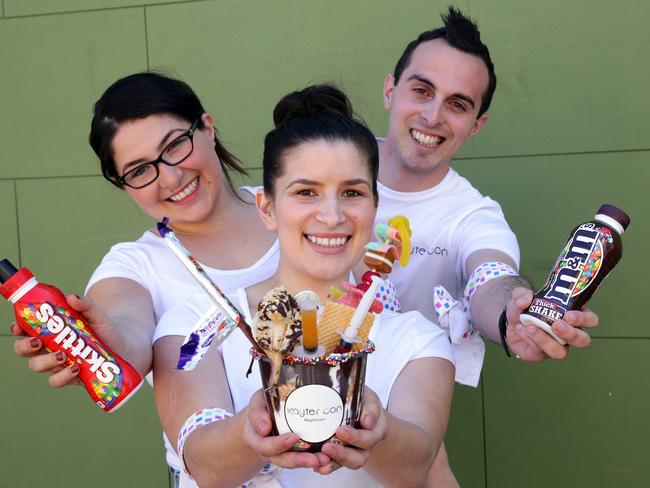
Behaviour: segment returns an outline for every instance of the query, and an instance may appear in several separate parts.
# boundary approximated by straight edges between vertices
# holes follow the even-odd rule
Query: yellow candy
[[[330,296],[335,300],[337,300],[343,293],[343,291],[335,287],[331,287],[329,293]]]
[[[410,244],[410,238],[412,235],[409,222],[405,216],[398,215],[388,220],[388,225],[398,230],[400,235],[402,250],[399,262],[401,266],[406,266],[409,260],[411,247]]]

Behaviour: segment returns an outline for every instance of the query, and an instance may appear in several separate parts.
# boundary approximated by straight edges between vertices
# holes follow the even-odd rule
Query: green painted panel
[[[176,3],[193,0],[154,0],[149,2],[141,0],[32,0],[28,1],[22,0],[4,0],[6,16],[18,16],[54,13],[100,9],[109,9],[122,7],[139,6],[149,3],[158,4],[174,2]]]
[[[0,104],[3,114],[0,120],[0,145],[4,150],[0,178],[99,174],[99,168],[87,143],[92,105],[104,89],[119,76],[146,68],[145,38],[143,30],[144,16],[142,9],[125,9],[111,11],[2,20],[0,32],[0,65],[9,69],[10,75],[0,76]]]
[[[49,180],[22,180],[17,184],[22,259],[24,264],[29,267],[40,280],[51,283],[70,293],[82,293],[91,274],[113,243],[137,239],[153,223],[148,217],[141,213],[127,195],[99,177],[65,178]]]
[[[485,455],[484,451],[482,386],[474,388],[456,384],[454,394],[450,419],[445,441],[451,467],[461,486],[474,488],[485,487],[485,468],[484,463]]]
[[[346,89],[359,112],[378,133],[385,131],[386,115],[383,109],[381,91],[384,78],[393,66],[406,43],[437,19],[437,13],[443,10],[448,2],[412,1],[409,8],[390,9],[390,14],[373,0],[351,2],[336,0],[325,2],[300,2],[293,0],[266,2],[250,0],[232,2],[218,1],[147,7],[147,18],[150,66],[181,77],[193,86],[215,119],[225,143],[250,167],[260,166],[263,137],[272,127],[272,109],[280,97],[292,90],[317,82],[334,82]],[[180,18],[187,33],[210,33],[201,40],[198,36],[169,36],[177,30]],[[418,9],[423,15],[413,15]]]
[[[650,425],[648,418],[650,395],[647,373],[650,369],[650,341],[638,339],[596,339],[587,351],[573,351],[566,361],[529,364],[507,358],[497,346],[490,346],[484,380],[486,408],[486,433],[488,486],[505,488],[514,487],[544,488],[553,486],[604,488],[614,487],[621,488],[643,486],[650,477],[650,465],[647,460]]]
[[[157,417],[151,388],[146,385],[126,404],[117,411],[109,414],[99,411],[82,388],[72,387],[57,390],[49,387],[45,376],[28,372],[25,361],[14,356],[11,338],[0,336],[0,367],[3,372],[0,382],[0,415],[4,442],[2,452],[3,480],[1,486],[16,488],[29,488],[40,486],[56,488],[90,486],[106,488],[118,486],[157,487],[167,486],[167,474],[161,435],[161,428]]]
[[[0,181],[0,209],[2,209],[2,232],[0,232],[0,259],[5,258],[9,259],[16,267],[20,267],[18,240],[16,211],[14,185],[14,181]],[[13,320],[13,316],[12,307],[8,301],[4,304],[0,305],[0,335],[9,335],[9,325]],[[0,296],[0,302],[5,302],[4,298]]]
[[[262,168],[246,168],[247,174],[248,172],[248,177],[242,176],[236,173],[232,173],[232,177],[233,185],[237,187],[246,185],[251,186],[262,186],[262,176],[263,172]]]
[[[647,81],[650,76],[650,58],[647,54],[650,37],[647,22],[650,6],[645,0],[631,0],[615,3],[604,0],[546,1],[501,1],[496,9],[492,2],[470,1],[471,15],[478,19],[484,40],[489,45],[497,71],[498,85],[490,120],[474,145],[468,148],[464,155],[515,155],[648,148],[646,115],[650,109],[650,99],[647,95]]]
[[[331,81],[341,84],[351,94],[357,108],[379,134],[384,132],[386,119],[381,103],[381,84],[386,72],[390,71],[405,44],[421,31],[439,24],[437,13],[444,9],[445,3],[409,1],[409,8],[392,9],[389,16],[373,2],[329,2],[317,5],[289,0],[264,4],[250,0],[242,2],[207,2],[147,7],[151,66],[172,70],[194,85],[214,113],[225,138],[249,165],[258,165],[262,136],[270,127],[270,111],[278,98],[289,90],[314,82]],[[650,38],[642,23],[648,6],[639,0],[626,10],[603,2],[599,10],[585,0],[567,5],[555,0],[549,10],[546,4],[505,2],[509,14],[480,2],[470,3],[472,15],[478,18],[486,41],[492,45],[500,80],[491,120],[481,135],[464,152],[465,156],[550,153],[638,148],[647,148],[643,119],[650,102],[644,95],[650,68],[644,48]],[[211,32],[210,57],[203,55],[192,37],[184,40],[169,36],[180,17],[192,32]],[[588,10],[590,21],[575,29],[576,17]],[[358,29],[359,21],[374,28]],[[611,29],[603,26],[612,21]],[[618,120],[606,124],[602,120]],[[608,76],[613,70],[618,76]]]
[[[518,237],[522,255],[522,273],[530,278],[537,287],[542,286],[569,233],[578,223],[591,219],[601,203],[614,203],[631,215],[631,224],[624,236],[624,257],[598,291],[589,306],[599,314],[601,324],[594,332],[594,336],[621,337],[650,337],[650,329],[644,320],[638,320],[646,315],[642,293],[647,280],[648,266],[645,252],[650,235],[650,228],[647,224],[650,213],[650,201],[647,197],[648,182],[650,178],[650,151],[602,154],[567,155],[458,161],[455,166],[476,185],[479,190],[500,202],[508,220]]]

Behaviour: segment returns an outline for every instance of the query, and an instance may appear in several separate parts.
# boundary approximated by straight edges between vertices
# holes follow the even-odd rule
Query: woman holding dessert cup
[[[346,444],[326,443],[318,453],[289,451],[300,440],[295,433],[271,436],[271,419],[266,409],[258,369],[247,378],[250,345],[238,329],[221,346],[212,348],[194,371],[175,370],[182,339],[211,306],[206,294],[196,294],[186,303],[172,307],[159,321],[154,337],[154,362],[155,396],[162,424],[184,466],[180,486],[236,486],[253,479],[253,486],[397,486],[420,486],[444,437],[452,394],[454,370],[450,347],[443,331],[416,312],[397,314],[386,311],[376,317],[370,336],[377,348],[368,358],[365,392],[359,428],[340,426],[335,435]],[[291,294],[307,289],[313,290],[324,303],[331,288],[350,279],[350,270],[358,263],[371,236],[377,201],[377,146],[373,134],[353,115],[349,101],[338,89],[327,86],[314,86],[288,95],[279,102],[274,112],[275,128],[265,138],[264,163],[264,189],[255,197],[259,214],[267,229],[277,233],[280,244],[280,262],[276,275],[257,284],[226,293],[250,321],[257,304],[268,290],[282,284]],[[285,470],[268,469],[269,462]],[[197,416],[210,421],[196,424]]]

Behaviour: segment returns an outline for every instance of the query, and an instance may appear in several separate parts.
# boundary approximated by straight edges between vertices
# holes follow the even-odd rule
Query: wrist
[[[233,416],[233,414],[223,409],[215,407],[205,408],[194,413],[187,418],[179,431],[176,451],[186,473],[190,474],[185,462],[184,451],[185,443],[187,439],[194,431],[210,424],[224,420]]]

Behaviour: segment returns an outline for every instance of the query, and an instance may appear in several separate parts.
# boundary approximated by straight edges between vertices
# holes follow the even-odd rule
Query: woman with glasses
[[[254,192],[251,188],[234,189],[227,171],[245,174],[238,161],[221,145],[211,116],[205,111],[198,98],[186,83],[154,73],[139,73],[120,79],[108,88],[95,104],[89,141],[99,159],[104,177],[125,192],[141,210],[157,221],[166,216],[177,235],[225,292],[263,280],[274,274],[278,261],[278,247],[273,233],[267,230],[257,215]],[[157,321],[171,305],[186,298],[197,289],[197,284],[153,229],[148,229],[137,241],[118,244],[112,247],[90,279],[86,298],[69,297],[70,305],[87,314],[93,327],[109,346],[128,360],[143,374],[150,372],[152,360],[151,340]],[[33,371],[52,372],[49,383],[57,387],[76,382],[77,369],[75,365],[63,368],[65,358],[44,351],[38,339],[23,338],[16,342],[16,353],[29,358],[29,366]],[[20,336],[19,328],[12,326],[12,331]]]

